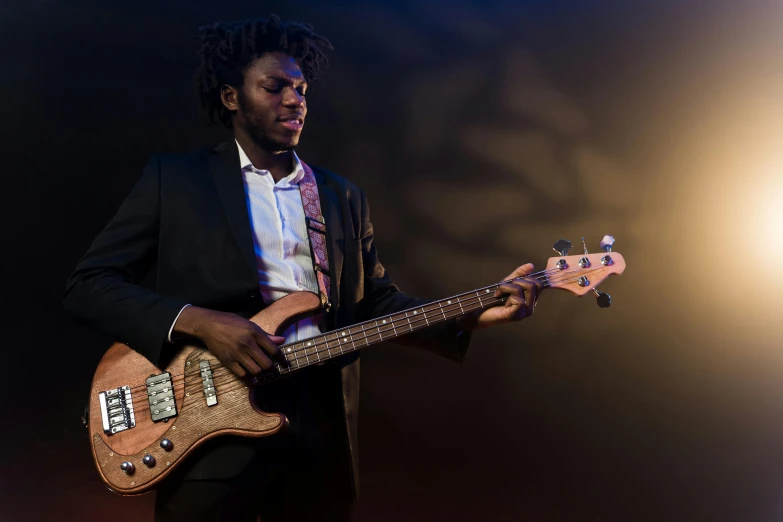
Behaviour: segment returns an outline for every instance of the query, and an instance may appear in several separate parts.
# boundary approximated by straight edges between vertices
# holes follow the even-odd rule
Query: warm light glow
[[[759,177],[750,184],[747,191],[738,202],[738,209],[731,214],[740,218],[740,229],[735,231],[735,237],[743,238],[744,243],[743,247],[773,259],[780,263],[783,258],[783,168],[778,168],[770,175]]]
[[[760,227],[765,233],[759,235],[759,244],[764,245],[768,243],[763,249],[779,259],[783,258],[783,187],[777,187],[777,189],[769,193],[765,194],[767,200],[760,202],[760,217],[759,221]],[[779,184],[783,185],[780,181],[778,177]],[[783,177],[783,171],[780,176]]]

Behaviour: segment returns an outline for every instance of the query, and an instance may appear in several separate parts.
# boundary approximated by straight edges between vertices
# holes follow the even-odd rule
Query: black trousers
[[[262,522],[302,521],[339,522],[351,520],[353,505],[352,473],[345,430],[340,391],[339,369],[324,367],[306,371],[269,388],[261,389],[258,404],[266,411],[278,411],[288,415],[290,424],[285,432],[258,440],[258,448],[253,459],[238,476],[225,480],[188,480],[176,475],[165,481],[158,489],[155,506],[155,522],[254,522],[260,517]]]
[[[262,522],[302,521],[347,522],[352,519],[353,501],[350,485],[348,460],[339,452],[328,452],[315,455],[302,454],[294,458],[283,455],[278,458],[261,462],[260,457],[254,460],[245,472],[233,479],[221,481],[196,480],[192,481],[175,481],[164,484],[158,491],[155,506],[155,522],[255,522],[259,516]]]

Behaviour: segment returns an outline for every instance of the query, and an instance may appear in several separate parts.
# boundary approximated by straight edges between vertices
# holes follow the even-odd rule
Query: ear
[[[230,111],[238,111],[238,94],[236,88],[226,84],[224,84],[221,88],[220,94],[222,103]]]

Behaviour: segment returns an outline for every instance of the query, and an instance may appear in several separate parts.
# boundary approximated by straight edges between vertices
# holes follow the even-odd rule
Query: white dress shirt
[[[296,154],[292,152],[294,164],[291,173],[276,183],[268,170],[257,169],[237,141],[240,163],[253,237],[260,292],[265,302],[269,304],[292,292],[307,290],[318,294],[319,288],[312,260],[304,210],[298,185],[304,174],[304,170]],[[283,334],[287,343],[321,334],[320,322],[322,314],[293,323]],[[169,339],[178,318],[179,313],[169,332]]]

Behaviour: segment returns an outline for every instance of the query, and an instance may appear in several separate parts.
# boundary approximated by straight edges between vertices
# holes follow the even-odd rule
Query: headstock
[[[570,242],[563,239],[559,240],[553,245],[553,249],[561,255],[549,259],[544,273],[549,287],[563,289],[580,296],[592,291],[596,296],[600,307],[604,308],[610,306],[611,298],[608,294],[596,291],[596,287],[611,275],[620,275],[625,269],[625,262],[623,256],[616,252],[612,252],[614,237],[606,235],[599,244],[604,252],[589,254],[584,246],[584,254],[567,256],[572,246]]]

